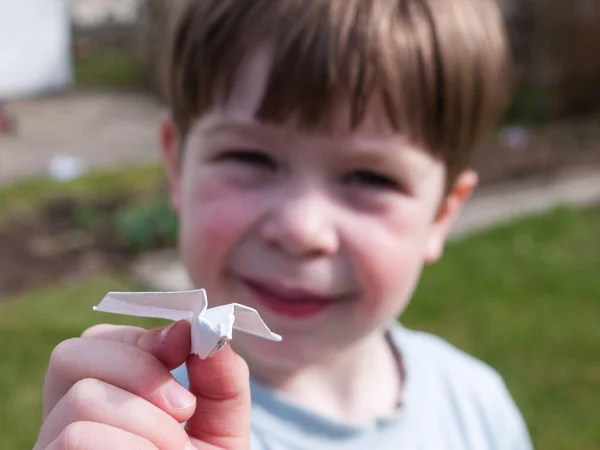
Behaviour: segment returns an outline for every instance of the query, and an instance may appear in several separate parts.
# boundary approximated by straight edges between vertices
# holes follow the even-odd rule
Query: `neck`
[[[380,331],[370,335],[347,350],[307,365],[291,369],[274,369],[270,367],[257,367],[250,363],[251,372],[257,381],[274,388],[282,395],[295,403],[332,419],[353,423],[361,423],[392,414],[398,406],[402,383],[401,366],[398,358],[386,335]]]

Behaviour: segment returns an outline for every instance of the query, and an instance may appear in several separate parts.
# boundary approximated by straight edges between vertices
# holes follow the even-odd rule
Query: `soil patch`
[[[0,301],[22,290],[60,281],[67,281],[99,273],[124,273],[138,254],[124,243],[119,241],[112,224],[116,213],[127,205],[130,200],[126,195],[92,201],[64,198],[51,200],[38,211],[23,213],[14,213],[4,221],[0,230]]]

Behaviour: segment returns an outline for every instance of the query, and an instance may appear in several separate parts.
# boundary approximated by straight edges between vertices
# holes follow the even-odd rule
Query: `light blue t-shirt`
[[[452,346],[444,340],[429,334],[410,330],[400,325],[394,325],[390,331],[391,340],[402,359],[405,375],[401,404],[395,414],[359,426],[342,423],[318,415],[281,397],[274,391],[254,381],[251,382],[252,407],[252,450],[468,450],[529,450],[533,448],[525,423],[502,379],[494,369]],[[184,386],[188,386],[187,375],[183,366],[174,371],[175,378]]]

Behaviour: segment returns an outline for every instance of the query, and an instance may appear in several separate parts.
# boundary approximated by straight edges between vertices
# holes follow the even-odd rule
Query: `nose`
[[[282,195],[269,211],[262,225],[261,233],[264,240],[271,246],[294,257],[323,257],[335,254],[339,246],[339,239],[333,216],[333,204],[321,193],[306,189],[297,191],[290,195]]]

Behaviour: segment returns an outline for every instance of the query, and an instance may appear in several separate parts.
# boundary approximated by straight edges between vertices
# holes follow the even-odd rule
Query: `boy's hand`
[[[64,341],[53,351],[44,389],[44,421],[35,450],[48,449],[132,449],[248,449],[250,430],[250,397],[248,368],[244,361],[228,347],[223,348],[212,357],[205,360],[190,355],[190,325],[186,322],[179,322],[167,328],[149,331],[137,328],[102,325],[89,329],[81,338]],[[169,372],[187,360],[191,394],[176,382]],[[185,429],[179,424],[185,420],[187,424]]]

